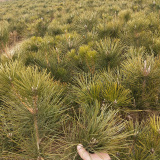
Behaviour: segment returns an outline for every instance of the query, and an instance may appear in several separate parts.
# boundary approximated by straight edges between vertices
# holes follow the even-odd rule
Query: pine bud
[[[155,151],[153,147],[151,150],[152,155],[154,152],[155,154]]]
[[[12,79],[9,75],[9,79],[11,82]]]
[[[98,140],[93,137],[90,142],[92,144],[97,144],[98,142]]]
[[[117,100],[115,98],[114,104],[117,104]]]
[[[7,135],[8,137],[12,137],[12,133],[8,133]]]
[[[32,87],[32,92],[36,92],[37,91],[37,87],[33,88],[35,87]]]

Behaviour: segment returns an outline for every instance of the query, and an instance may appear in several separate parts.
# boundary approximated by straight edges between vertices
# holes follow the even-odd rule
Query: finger
[[[97,154],[93,154],[89,155],[91,156],[91,159],[96,160],[111,160],[109,155],[106,153],[95,153]]]
[[[110,156],[106,153],[101,153],[97,155],[100,155],[98,156],[102,158],[102,160],[111,160]]]
[[[90,155],[85,149],[83,146],[84,145],[79,144],[77,147],[77,149],[78,153],[83,160],[91,160]]]

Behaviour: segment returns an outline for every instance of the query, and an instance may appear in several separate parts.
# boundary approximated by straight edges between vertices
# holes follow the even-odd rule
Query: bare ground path
[[[11,58],[14,54],[14,53],[20,49],[22,45],[26,40],[22,40],[22,41],[17,42],[11,46],[10,47],[6,47],[2,50],[4,51],[1,51],[1,54],[7,56],[5,57]]]

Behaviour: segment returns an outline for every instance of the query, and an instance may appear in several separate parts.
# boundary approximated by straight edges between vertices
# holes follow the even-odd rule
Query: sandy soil
[[[11,46],[12,47],[7,47],[3,50],[1,54],[7,56],[5,57],[11,58],[14,54],[17,50],[18,51],[24,42],[25,40],[18,42]]]

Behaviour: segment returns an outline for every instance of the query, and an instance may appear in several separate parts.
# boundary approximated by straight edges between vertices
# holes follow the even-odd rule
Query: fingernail
[[[83,148],[83,145],[82,144],[78,144],[77,147],[77,149],[79,149]]]

